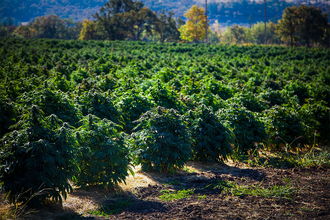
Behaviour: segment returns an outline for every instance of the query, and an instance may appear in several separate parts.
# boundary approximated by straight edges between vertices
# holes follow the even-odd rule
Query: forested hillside
[[[87,18],[90,19],[100,8],[107,0],[82,0],[28,0],[24,1],[16,0],[2,0],[0,7],[0,21],[10,17],[12,18],[16,25],[20,22],[27,22],[37,17],[51,14],[55,14],[62,18],[71,18],[77,21],[82,21]],[[217,20],[221,23],[229,25],[234,23],[241,24],[246,24],[250,22],[249,18],[251,14],[253,22],[264,21],[264,5],[262,1],[240,0],[230,1],[209,0],[209,17],[212,23]],[[162,11],[160,10],[172,11],[175,13],[175,17],[183,15],[192,5],[196,4],[203,7],[205,1],[197,0],[143,0],[141,1],[153,11]],[[311,4],[317,7],[321,7],[324,12],[330,12],[330,5],[322,1],[313,1],[312,3],[302,0],[293,2],[281,0],[269,0],[267,3],[267,20],[276,20],[281,18],[283,10],[287,7],[294,5],[292,4],[299,5],[302,3],[309,5]]]
[[[55,14],[63,18],[73,18],[74,20],[81,21],[86,18],[91,18],[91,15],[96,13],[99,9],[107,0],[28,0],[24,1],[18,0],[2,0],[3,3],[0,4],[0,19],[3,19],[7,17],[11,17],[14,21],[19,22],[27,22],[37,17],[46,15],[51,14]]]

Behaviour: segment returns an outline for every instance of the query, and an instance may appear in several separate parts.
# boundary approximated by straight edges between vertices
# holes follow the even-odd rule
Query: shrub
[[[270,138],[268,143],[271,144],[275,147],[279,147],[284,144],[280,139],[275,137],[281,137],[285,142],[290,143],[295,140],[299,137],[304,137],[304,126],[303,122],[299,116],[296,109],[299,109],[298,106],[293,107],[287,106],[280,106],[276,105],[271,108],[264,111],[263,114],[263,120],[266,126],[267,132]],[[300,143],[306,143],[306,138],[296,141],[291,146],[296,146]]]
[[[314,138],[316,138],[315,143],[320,144],[326,145],[330,143],[330,108],[326,106],[327,103],[323,101],[314,102],[310,99],[307,99],[307,103],[303,105],[299,111],[299,114],[302,120],[303,124],[305,124],[305,135],[307,139],[308,137],[308,143],[312,143],[314,142]],[[316,137],[313,136],[316,135]]]
[[[186,162],[190,159],[191,151],[191,139],[186,125],[181,115],[174,109],[168,109],[161,107],[157,107],[145,113],[137,120],[138,126],[133,130],[132,137],[132,144],[135,151],[136,163],[141,164],[144,171],[155,170],[160,172],[165,171],[175,172],[175,168],[182,168]]]
[[[115,123],[118,124],[122,125],[123,123],[123,118],[119,111],[115,108],[112,102],[109,97],[108,98],[105,94],[94,91],[90,91],[92,92],[85,93],[81,95],[78,101],[78,104],[81,105],[83,115],[86,116],[89,114],[92,114],[102,119],[106,119],[110,120]]]
[[[134,91],[130,90],[122,95],[118,100],[116,107],[118,106],[118,108],[121,112],[125,121],[126,129],[124,130],[130,134],[133,128],[133,121],[137,120],[142,114],[151,109],[152,105],[150,101],[150,100],[145,97],[141,96]]]
[[[193,159],[204,162],[211,162],[222,161],[226,159],[227,155],[231,153],[232,149],[230,145],[230,131],[226,127],[222,125],[220,121],[217,117],[212,111],[212,110],[203,105],[197,108],[193,111],[189,111],[188,116],[190,124],[190,129],[192,137],[194,141],[192,145],[193,155]]]
[[[239,105],[243,106],[248,110],[254,112],[261,112],[266,109],[267,105],[267,102],[263,101],[260,97],[256,96],[252,93],[250,92],[245,93],[239,94],[233,97],[229,100],[231,103],[235,103]]]
[[[255,149],[259,143],[263,143],[268,137],[266,133],[265,127],[262,122],[257,119],[258,113],[253,113],[246,109],[235,104],[229,104],[227,109],[220,109],[217,114],[221,122],[225,125],[231,129],[234,134],[234,144],[241,152],[246,153],[251,150]]]
[[[40,101],[37,102],[40,109],[48,116],[52,114],[54,114],[62,120],[69,123],[71,125],[76,126],[78,121],[81,116],[79,111],[75,107],[73,103],[66,94],[61,92],[62,91],[54,91],[54,92],[46,88],[40,93]]]
[[[129,170],[132,172],[129,167],[131,162],[129,151],[124,141],[124,135],[118,131],[123,128],[106,119],[101,120],[93,115],[90,114],[80,121],[83,124],[76,133],[76,137],[80,147],[80,153],[78,156],[79,171],[76,175],[76,184],[79,186],[83,186],[99,184],[102,187],[112,187],[116,184],[125,180]]]
[[[10,100],[0,100],[0,113],[1,111],[0,118],[0,138],[2,138],[5,133],[9,132],[9,127],[14,124],[15,124],[17,117],[17,110],[15,107],[14,103],[10,102]]]
[[[151,87],[149,92],[151,97],[155,104],[159,106],[163,106],[167,108],[174,107],[177,109],[179,108],[176,95],[173,90],[171,91],[168,90],[165,86],[161,84],[160,80],[157,80],[157,84],[156,82],[153,87]]]
[[[35,197],[30,201],[30,205],[36,207],[40,206],[41,202],[47,198],[52,198],[56,201],[62,202],[61,194],[66,198],[67,191],[71,191],[71,187],[68,181],[72,178],[72,173],[76,168],[74,161],[74,149],[75,143],[70,126],[65,123],[61,128],[58,124],[54,126],[52,123],[56,123],[60,121],[54,115],[48,118],[44,118],[40,109],[36,106],[32,106],[22,117],[16,126],[19,129],[5,135],[0,143],[1,148],[0,159],[0,182],[3,182],[3,187],[8,194],[10,202],[15,202],[15,198],[17,198],[19,194],[24,193],[19,197],[21,202],[27,202],[31,196],[42,189],[47,189],[47,193],[42,194]]]

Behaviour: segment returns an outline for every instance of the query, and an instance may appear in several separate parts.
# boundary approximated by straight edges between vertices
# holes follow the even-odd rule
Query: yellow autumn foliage
[[[205,11],[203,7],[198,7],[197,5],[193,5],[191,9],[187,11],[184,15],[188,20],[185,25],[182,25],[179,29],[180,34],[180,38],[184,41],[198,41],[206,38],[206,33],[205,29],[206,23],[206,18]],[[211,31],[209,27],[208,26],[208,31]]]
[[[83,22],[83,26],[80,33],[79,40],[91,40],[96,38],[97,31],[96,24],[96,23],[87,19],[86,18]]]

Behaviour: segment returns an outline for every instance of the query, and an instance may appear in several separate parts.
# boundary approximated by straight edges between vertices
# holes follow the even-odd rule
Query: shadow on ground
[[[211,164],[204,164],[197,162],[189,162],[184,170],[179,170],[174,174],[167,174],[155,172],[142,172],[142,174],[151,179],[158,184],[167,186],[168,185],[176,190],[180,189],[195,188],[202,188],[214,182],[225,178],[233,181],[238,178],[244,178],[250,180],[254,182],[258,182],[262,181],[265,176],[260,170],[256,169],[245,168],[241,168],[224,164],[217,163]]]
[[[150,201],[144,200],[149,196],[157,196],[159,193],[157,186],[141,187],[136,187],[135,193],[122,190],[121,187],[117,187],[111,190],[101,189],[97,186],[92,186],[84,189],[80,188],[75,189],[69,196],[67,200],[63,202],[63,205],[58,204],[51,204],[45,205],[42,209],[32,213],[23,219],[38,219],[61,220],[77,219],[88,220],[101,219],[118,213],[125,212],[126,209],[131,213],[146,213],[167,211],[167,210],[160,201]]]

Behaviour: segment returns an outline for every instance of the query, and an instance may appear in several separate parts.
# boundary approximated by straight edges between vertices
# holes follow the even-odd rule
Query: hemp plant
[[[181,115],[175,109],[168,109],[159,106],[143,114],[136,122],[138,124],[134,129],[132,135],[132,142],[131,142],[134,152],[135,158],[135,162],[142,165],[142,170],[146,171],[155,170],[161,172],[165,171],[175,172],[175,168],[182,168],[191,156],[191,140],[187,126]]]
[[[232,142],[231,138],[231,134],[229,130],[221,123],[218,117],[214,114],[212,110],[204,105],[198,107],[192,111],[189,111],[187,117],[190,124],[190,130],[192,137],[194,141],[192,145],[193,159],[204,162],[213,162],[222,161],[226,159],[228,154],[232,153],[232,148],[229,144]]]
[[[51,198],[56,201],[62,202],[62,196],[66,199],[67,192],[72,190],[69,181],[72,178],[73,172],[76,168],[74,152],[76,144],[72,134],[72,127],[65,123],[61,126],[60,124],[54,125],[51,124],[61,122],[56,116],[52,115],[47,118],[43,117],[43,112],[36,106],[34,105],[25,112],[18,123],[14,127],[16,130],[5,135],[0,142],[0,182],[3,182],[3,188],[8,194],[8,198],[10,202],[16,202],[17,198],[24,203],[28,201],[30,206],[37,207],[46,199]],[[35,196],[30,200],[31,196],[43,189],[47,189],[47,193]],[[24,191],[24,195],[19,195]]]

